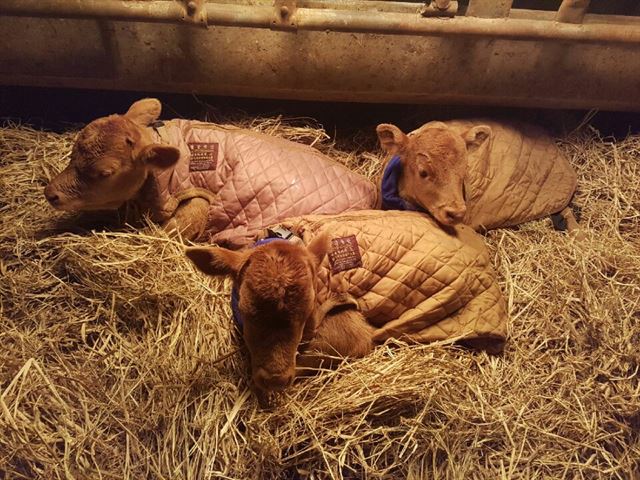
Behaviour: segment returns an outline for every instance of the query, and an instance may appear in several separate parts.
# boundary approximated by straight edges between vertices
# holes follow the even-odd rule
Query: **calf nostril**
[[[445,218],[449,223],[453,224],[461,222],[463,220],[466,213],[466,209],[454,209],[448,208],[444,210],[444,214]]]
[[[60,198],[59,197],[56,193],[46,192],[45,191],[45,196],[48,201],[52,204],[56,204],[59,203]]]

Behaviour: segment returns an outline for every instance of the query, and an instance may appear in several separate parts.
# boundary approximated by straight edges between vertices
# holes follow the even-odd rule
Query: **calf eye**
[[[427,178],[428,176],[428,172],[425,170],[420,170],[419,173],[420,177],[423,178]]]
[[[113,171],[109,170],[100,170],[99,173],[100,177],[105,178],[111,176],[113,173]]]

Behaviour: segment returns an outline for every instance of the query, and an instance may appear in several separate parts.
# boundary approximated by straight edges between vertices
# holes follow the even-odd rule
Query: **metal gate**
[[[589,0],[537,1],[490,0],[410,2],[359,0],[208,0],[1,0],[0,13],[0,84],[187,92],[207,94],[317,100],[375,102],[482,104],[567,108],[599,108],[617,110],[640,110],[640,19],[638,9],[624,1],[615,13],[590,13]],[[518,4],[544,5],[546,9],[518,8]],[[553,2],[558,9],[547,9]]]

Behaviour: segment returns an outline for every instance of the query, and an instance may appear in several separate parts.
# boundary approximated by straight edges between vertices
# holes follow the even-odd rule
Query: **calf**
[[[312,213],[334,213],[373,207],[377,196],[375,186],[363,177],[349,170],[311,147],[251,131],[186,120],[158,121],[161,109],[160,101],[153,99],[145,99],[134,103],[124,115],[113,115],[93,121],[80,132],[72,150],[70,164],[45,187],[45,196],[52,206],[61,210],[92,210],[113,209],[132,199],[168,230],[180,230],[187,239],[203,239],[233,247],[247,246],[265,226],[290,216]]]
[[[372,349],[372,327],[368,325],[363,316],[352,307],[331,311],[333,307],[341,303],[339,299],[333,299],[320,303],[317,294],[317,270],[328,249],[328,237],[324,235],[316,238],[307,247],[280,240],[239,252],[217,247],[195,247],[187,249],[186,254],[200,270],[209,275],[233,275],[239,294],[239,312],[242,318],[243,338],[248,348],[251,360],[252,379],[259,391],[282,390],[291,384],[296,374],[296,367],[317,367],[325,356],[357,357],[365,355]]]
[[[460,226],[444,230],[428,216],[417,212],[362,211],[338,215],[311,215],[286,220],[285,227],[302,239],[302,244],[276,240],[239,252],[217,247],[199,247],[187,249],[186,253],[199,269],[208,275],[233,275],[238,300],[233,313],[239,312],[243,334],[251,359],[252,377],[259,390],[282,390],[292,382],[298,366],[301,374],[324,363],[331,366],[331,357],[361,357],[371,351],[374,345],[390,338],[402,338],[418,342],[449,340],[494,352],[502,350],[506,333],[506,308],[482,239],[468,227]]]
[[[550,137],[540,129],[529,125],[470,120],[466,121],[431,122],[408,134],[391,124],[381,124],[376,129],[382,147],[390,156],[381,179],[382,203],[383,209],[418,210],[428,211],[441,225],[453,225],[464,222],[478,231],[513,225],[562,212],[571,230],[578,227],[568,207],[576,187],[576,175],[572,168]]]

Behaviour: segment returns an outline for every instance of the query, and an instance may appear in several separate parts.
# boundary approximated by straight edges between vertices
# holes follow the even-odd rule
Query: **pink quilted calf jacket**
[[[374,208],[377,200],[377,189],[371,182],[309,146],[251,131],[186,120],[170,120],[155,129],[158,143],[171,144],[182,152],[179,161],[170,169],[154,172],[150,187],[144,195],[144,201],[155,221],[161,222],[171,218],[180,202],[197,197],[209,200],[210,206],[206,235],[210,241],[236,249],[251,243],[264,228],[290,217],[311,214],[334,214],[347,211]]]

